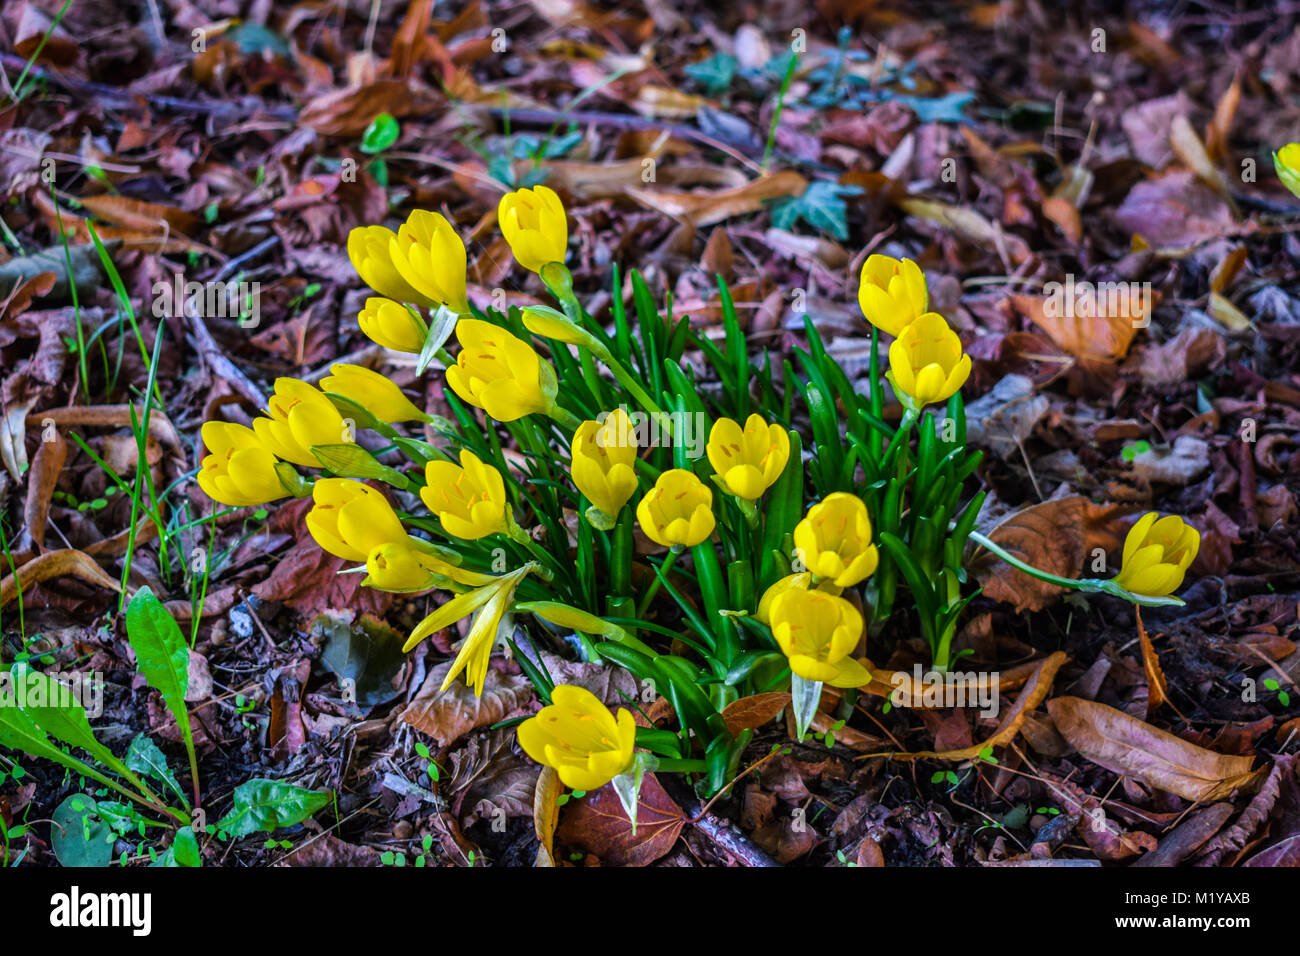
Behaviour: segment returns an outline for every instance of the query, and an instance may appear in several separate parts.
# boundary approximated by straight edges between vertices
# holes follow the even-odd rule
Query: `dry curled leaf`
[[[430,671],[415,698],[400,714],[401,720],[433,738],[441,746],[448,746],[473,729],[497,723],[512,712],[526,706],[533,697],[532,687],[523,676],[505,674],[494,668],[489,668],[481,697],[475,697],[473,689],[458,679],[443,692],[439,689],[453,661],[446,661]]]
[[[722,716],[730,732],[734,735],[745,729],[757,729],[770,721],[786,706],[790,703],[791,694],[783,692],[773,692],[754,695],[737,700],[728,705],[722,712]]]
[[[46,553],[27,562],[0,582],[0,607],[5,606],[33,585],[49,579],[67,575],[75,576],[90,584],[114,591],[121,591],[120,584],[105,573],[96,562],[80,550],[68,548]]]
[[[1115,773],[1131,776],[1148,785],[1193,801],[1212,801],[1220,799],[1237,790],[1254,789],[1261,772],[1251,770],[1252,757],[1219,754],[1191,743],[1106,705],[1076,697],[1061,697],[1048,702],[1047,708],[1058,731],[1083,757]]]
[[[645,774],[638,801],[636,833],[611,784],[566,805],[556,836],[563,845],[595,855],[605,864],[613,866],[645,866],[667,854],[677,839],[687,819],[683,811],[668,795],[653,774]]]

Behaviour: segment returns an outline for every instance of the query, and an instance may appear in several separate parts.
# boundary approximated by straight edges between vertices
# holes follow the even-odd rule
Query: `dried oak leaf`
[[[446,661],[430,671],[415,698],[400,714],[401,720],[433,738],[442,747],[448,746],[473,729],[497,723],[511,713],[526,706],[533,698],[533,689],[524,676],[505,674],[495,668],[489,668],[481,697],[476,697],[472,689],[459,679],[443,692],[438,691],[453,661]]]
[[[1193,801],[1212,801],[1220,799],[1237,790],[1252,790],[1258,783],[1262,771],[1251,771],[1252,757],[1219,754],[1195,745],[1103,704],[1075,697],[1062,697],[1048,701],[1047,708],[1059,733],[1085,758],[1115,773],[1130,776],[1148,785]]]

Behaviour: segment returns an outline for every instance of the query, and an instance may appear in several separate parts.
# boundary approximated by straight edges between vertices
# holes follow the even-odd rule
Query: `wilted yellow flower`
[[[345,560],[365,562],[373,549],[388,543],[407,544],[409,536],[386,497],[376,489],[352,479],[331,477],[318,480],[313,489],[314,505],[305,518],[309,532],[322,549]]]
[[[437,515],[444,529],[450,534],[463,540],[476,540],[491,534],[505,532],[508,527],[507,502],[503,478],[496,468],[483,462],[469,450],[461,450],[460,466],[444,461],[431,461],[426,466],[426,486],[419,492],[426,506]]]
[[[920,409],[926,405],[945,401],[959,390],[970,375],[972,364],[971,358],[963,352],[960,339],[939,314],[931,312],[923,315],[904,329],[890,347],[889,357],[893,383],[898,391],[909,398],[915,408]]]
[[[789,458],[790,444],[787,431],[778,424],[768,424],[759,414],[750,414],[742,431],[737,421],[721,417],[712,427],[706,449],[707,457],[728,493],[748,501],[755,501],[779,478]]]
[[[358,315],[358,323],[363,333],[373,341],[386,348],[398,351],[418,354],[423,348],[428,329],[407,307],[391,299],[375,296],[366,299],[365,307]]]
[[[338,362],[330,367],[331,374],[321,381],[322,390],[342,396],[356,403],[384,422],[426,421],[430,418],[405,397],[397,385],[384,375],[359,365]]]
[[[209,421],[202,426],[201,435],[209,454],[204,457],[197,478],[200,487],[210,498],[223,504],[239,507],[263,504],[289,495],[275,472],[276,458],[258,439],[252,429],[236,423]]]
[[[812,590],[812,573],[806,571],[789,574],[775,582],[766,589],[761,597],[755,615],[756,619],[765,624],[770,624],[771,607],[776,598],[790,590]],[[835,596],[842,594],[842,588],[829,579],[821,579],[815,589]]]
[[[820,578],[827,578],[840,587],[851,587],[874,573],[878,563],[878,551],[872,540],[872,528],[865,504],[861,499],[849,493],[835,492],[813,506],[795,528],[794,542],[807,570]]]
[[[654,487],[642,499],[637,508],[637,520],[646,536],[662,546],[692,547],[706,540],[713,532],[716,522],[712,509],[713,492],[692,472],[684,469],[671,469],[661,473]]]
[[[412,212],[390,243],[389,253],[393,267],[404,281],[422,295],[459,313],[468,313],[466,285],[466,251],[462,240],[447,220],[440,214],[424,210],[417,210]]]
[[[546,413],[554,408],[557,385],[554,369],[530,346],[507,331],[483,320],[463,319],[456,324],[456,335],[462,347],[455,364],[447,369],[447,382],[461,399],[486,411],[489,416],[501,422],[514,421],[532,413]]]
[[[454,597],[423,620],[412,632],[402,650],[408,652],[432,634],[455,623],[474,612],[478,613],[439,690],[445,690],[461,672],[465,671],[465,682],[472,687],[476,696],[481,696],[490,658],[502,620],[509,610],[516,588],[526,575],[537,567],[533,562],[515,571],[495,578],[488,584]]]
[[[911,323],[928,311],[928,292],[924,275],[915,262],[909,259],[898,260],[884,255],[870,255],[861,269],[858,298],[860,307],[867,321],[887,334],[898,336]]]
[[[522,749],[537,763],[554,768],[564,786],[575,790],[590,791],[598,789],[632,767],[636,725],[632,713],[620,707],[616,715],[590,691],[576,685],[558,684],[551,692],[551,704],[517,726],[517,737]]]
[[[501,230],[519,264],[530,271],[539,272],[547,264],[553,262],[563,263],[566,255],[568,234],[565,210],[557,194],[547,187],[539,185],[531,189],[524,188],[508,193],[501,198],[498,209],[498,217]]]
[[[495,580],[494,576],[463,569],[422,550],[411,539],[407,542],[387,542],[372,549],[367,558],[368,575],[363,583],[380,590],[399,593],[412,593],[425,591],[437,586],[447,586],[448,581],[470,586],[483,586]]]
[[[274,392],[268,402],[267,416],[253,420],[253,429],[259,441],[279,458],[304,466],[319,467],[319,463],[309,450],[312,445],[337,444],[352,440],[352,433],[333,404],[322,392],[306,382],[283,376],[274,382]]]
[[[849,656],[863,635],[863,617],[848,600],[819,591],[791,589],[777,597],[771,608],[771,621],[774,640],[787,657],[792,672],[805,680],[827,683],[839,687],[862,687],[871,681],[871,674],[863,664]]]
[[[1160,518],[1155,511],[1143,516],[1128,532],[1123,549],[1121,570],[1114,579],[1117,584],[1129,591],[1142,596],[1159,597],[1170,595],[1182,585],[1186,571],[1198,553],[1200,537],[1199,532],[1179,517],[1172,515]]]
[[[1296,196],[1300,198],[1300,143],[1289,143],[1273,154],[1274,163],[1276,172],[1283,185]]]
[[[349,233],[347,244],[348,253],[351,263],[364,282],[380,295],[401,302],[407,302],[429,308],[436,308],[438,302],[414,289],[397,271],[391,259],[391,245],[397,241],[397,235],[384,226],[372,225],[353,228]]]
[[[571,476],[576,487],[608,518],[614,519],[638,488],[638,482],[634,469],[637,453],[637,443],[632,424],[626,412],[621,408],[607,414],[603,422],[584,421],[576,431],[571,444]]]

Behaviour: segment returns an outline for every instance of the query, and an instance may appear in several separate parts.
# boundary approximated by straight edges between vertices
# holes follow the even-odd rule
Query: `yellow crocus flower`
[[[879,254],[868,257],[861,270],[858,297],[860,307],[867,321],[887,334],[898,336],[911,323],[928,311],[928,291],[924,275],[915,262],[909,259],[900,260]]]
[[[510,521],[503,477],[496,468],[483,462],[468,449],[460,452],[460,466],[444,461],[431,461],[426,466],[426,486],[419,492],[427,508],[436,514],[447,533],[463,540],[476,540],[491,534],[507,532]]]
[[[407,544],[409,536],[386,497],[376,489],[352,479],[329,477],[316,481],[313,491],[314,506],[306,516],[306,525],[310,534],[323,550],[349,561],[366,562],[373,549],[388,543]]]
[[[756,619],[765,624],[771,624],[771,607],[776,598],[790,590],[805,590],[815,589],[838,597],[844,590],[829,579],[821,579],[814,589],[812,573],[805,571],[792,573],[776,581],[766,589],[760,599],[755,615]]]
[[[727,493],[747,501],[755,501],[780,477],[789,458],[790,444],[787,431],[778,424],[768,424],[759,414],[750,414],[742,431],[737,421],[721,417],[712,427],[706,449],[707,456]]]
[[[902,400],[906,398],[918,410],[926,405],[945,401],[959,390],[970,375],[973,360],[963,351],[960,339],[939,314],[931,312],[923,315],[907,326],[890,346],[889,357],[892,381]]]
[[[387,542],[371,549],[366,562],[368,574],[363,583],[379,590],[400,593],[418,593],[437,587],[445,587],[452,583],[477,587],[491,583],[496,577],[461,568],[421,550],[413,538],[406,542]]]
[[[1121,569],[1114,581],[1125,589],[1141,596],[1160,597],[1170,595],[1182,585],[1186,571],[1199,551],[1200,533],[1180,517],[1172,515],[1161,518],[1155,511],[1143,516],[1128,532],[1123,549]]]
[[[477,615],[440,688],[444,692],[461,672],[465,671],[465,682],[472,687],[476,696],[481,696],[491,654],[501,622],[509,609],[516,589],[525,576],[537,567],[533,562],[515,571],[495,578],[488,584],[456,596],[429,615],[413,630],[403,649],[407,653],[432,634],[455,623],[477,611]]]
[[[595,508],[612,522],[637,489],[638,482],[634,469],[637,453],[637,443],[632,424],[626,412],[621,408],[607,414],[603,422],[591,420],[583,422],[575,432],[571,445],[571,476],[577,489],[590,500]]]
[[[532,413],[547,413],[554,409],[557,384],[554,369],[530,346],[504,329],[482,320],[462,319],[457,323],[455,333],[462,347],[455,364],[446,369],[447,382],[461,399],[484,410],[490,417],[502,422],[514,421]]]
[[[458,313],[468,313],[466,282],[467,257],[464,242],[442,214],[424,210],[417,210],[412,212],[390,243],[389,254],[392,265],[400,277],[421,295]]]
[[[333,404],[321,391],[301,380],[284,377],[275,380],[274,391],[268,402],[267,416],[253,420],[253,429],[261,443],[280,458],[302,466],[321,467],[309,450],[312,445],[337,444],[352,440],[352,432]]]
[[[664,547],[692,547],[706,540],[713,532],[716,522],[712,509],[713,492],[692,472],[684,469],[671,469],[662,472],[653,488],[642,499],[637,508],[637,520],[647,537]]]
[[[347,250],[352,265],[364,282],[380,295],[401,302],[407,302],[427,308],[436,308],[438,303],[433,299],[419,292],[399,274],[391,259],[391,245],[398,239],[393,231],[383,226],[371,225],[353,228],[348,235]]]
[[[236,423],[210,421],[203,424],[201,431],[203,442],[210,453],[203,458],[197,477],[201,489],[212,499],[223,504],[239,507],[263,504],[289,495],[275,472],[276,458],[258,439],[252,429]]]
[[[853,605],[843,598],[815,590],[790,589],[778,596],[772,604],[771,617],[773,637],[787,658],[792,672],[805,680],[827,683],[837,687],[860,687],[872,681],[871,674],[863,664],[849,656],[863,635],[863,618]]]
[[[540,764],[554,768],[564,786],[575,790],[592,791],[604,786],[615,777],[628,771],[633,763],[636,726],[632,713],[620,707],[616,715],[590,691],[576,685],[558,684],[551,692],[551,704],[517,726],[517,736],[520,746],[531,759]]]
[[[1273,154],[1275,170],[1280,180],[1287,189],[1296,196],[1300,198],[1300,143],[1289,143]]]
[[[835,492],[813,506],[795,528],[794,543],[806,569],[817,577],[829,579],[838,587],[851,587],[874,573],[878,563],[878,551],[872,540],[872,528],[865,504],[861,499],[849,493]]]
[[[547,187],[539,185],[531,189],[525,188],[508,193],[501,198],[498,208],[498,217],[502,233],[508,243],[517,262],[529,271],[538,272],[550,262],[564,262],[567,250],[568,231],[565,210],[557,194]]]
[[[422,350],[428,333],[425,325],[402,304],[389,298],[374,296],[366,299],[365,306],[358,315],[358,323],[363,334],[379,345],[392,350],[418,354]]]
[[[363,407],[378,419],[390,423],[410,421],[429,421],[429,416],[416,407],[389,378],[370,369],[355,364],[337,363],[330,367],[331,375],[324,378],[321,383],[323,391],[340,395]]]

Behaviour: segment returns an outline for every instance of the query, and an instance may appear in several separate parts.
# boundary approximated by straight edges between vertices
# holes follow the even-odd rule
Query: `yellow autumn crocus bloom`
[[[483,462],[470,450],[461,450],[460,466],[444,461],[431,461],[425,466],[426,486],[419,491],[423,502],[437,516],[447,533],[463,540],[476,540],[491,534],[507,532],[510,519],[503,477],[496,468]]]
[[[366,299],[365,306],[358,315],[358,323],[363,334],[379,345],[392,350],[417,354],[422,350],[428,333],[425,325],[407,307],[392,299],[374,296]]]
[[[305,518],[307,530],[324,551],[350,561],[366,562],[373,549],[388,543],[407,544],[409,536],[386,497],[379,491],[359,481],[344,478],[330,477],[316,481],[313,491],[314,505]]]
[[[858,301],[866,320],[887,334],[898,336],[912,322],[928,311],[928,291],[924,275],[915,262],[909,259],[900,260],[882,255],[870,255],[863,265],[860,276]]]
[[[536,763],[554,768],[561,782],[572,790],[595,791],[629,769],[633,765],[636,724],[632,714],[624,708],[618,708],[617,716],[590,691],[576,685],[558,684],[551,692],[551,704],[517,726],[517,738],[522,749]]]
[[[477,611],[477,615],[440,688],[444,692],[461,672],[465,671],[465,682],[472,687],[476,696],[481,696],[492,650],[495,644],[501,622],[509,610],[516,589],[525,576],[537,567],[533,562],[515,571],[495,578],[488,584],[456,596],[429,615],[413,630],[402,650],[407,653],[432,634],[455,623]]]
[[[872,540],[872,528],[865,504],[861,499],[849,493],[834,492],[811,508],[794,529],[794,543],[806,569],[819,578],[827,578],[839,587],[851,587],[874,573],[878,563],[878,551]]]
[[[790,590],[808,590],[813,589],[837,596],[841,594],[843,589],[828,578],[820,580],[814,589],[812,572],[794,572],[778,580],[766,589],[760,599],[755,615],[756,619],[765,624],[771,624],[771,607],[776,598]]]
[[[391,259],[391,246],[398,238],[393,231],[383,226],[371,225],[353,228],[349,233],[347,244],[348,255],[354,268],[365,283],[381,296],[401,302],[406,302],[428,308],[436,308],[438,302],[414,289],[398,272]]]
[[[561,200],[553,190],[540,185],[531,189],[525,188],[508,193],[501,198],[498,208],[498,218],[502,234],[507,241],[517,262],[529,271],[538,272],[550,262],[565,262],[568,236],[566,214]]]
[[[1273,155],[1275,170],[1282,183],[1293,194],[1300,198],[1300,143],[1291,143],[1284,146]]]
[[[460,237],[442,214],[424,210],[417,210],[412,212],[390,243],[389,254],[393,268],[405,282],[423,296],[458,313],[468,313],[466,285],[466,249]]]
[[[789,458],[790,445],[788,432],[778,424],[768,424],[759,414],[750,414],[743,429],[733,419],[721,418],[712,426],[705,453],[728,494],[752,502],[759,498],[781,475]]]
[[[595,508],[612,522],[637,489],[638,481],[634,469],[637,453],[637,442],[632,424],[626,412],[621,408],[608,413],[602,421],[586,420],[577,429],[572,440],[570,474],[578,490],[590,500]]]
[[[554,409],[557,384],[554,369],[529,345],[505,330],[485,321],[473,319],[462,319],[457,323],[455,333],[462,347],[455,364],[446,369],[447,382],[461,399],[484,410],[490,417],[502,422],[514,421],[532,413],[547,413]]]
[[[447,587],[449,582],[476,587],[491,583],[496,577],[461,568],[419,549],[411,542],[387,542],[371,549],[366,562],[368,574],[363,583],[375,589],[398,593],[418,593],[437,587]]]
[[[331,375],[324,378],[321,383],[322,389],[348,399],[363,407],[378,419],[390,423],[410,421],[428,421],[430,417],[412,403],[392,380],[373,370],[355,364],[337,363],[330,367]]]
[[[959,390],[970,375],[972,364],[970,356],[964,353],[960,339],[939,314],[931,312],[923,315],[907,326],[890,346],[889,357],[892,381],[901,398],[906,398],[918,410],[926,405],[945,401]]]
[[[773,637],[787,658],[792,672],[805,680],[827,683],[837,687],[860,687],[872,681],[870,673],[864,665],[850,656],[863,634],[863,618],[853,605],[843,598],[815,590],[790,589],[778,596],[772,604],[771,617]]]
[[[352,440],[352,431],[330,400],[320,390],[301,380],[284,377],[275,380],[274,391],[268,402],[267,416],[253,420],[253,428],[259,441],[277,457],[302,466],[321,467],[309,450],[312,445],[337,444]]]
[[[260,505],[289,495],[275,472],[276,458],[258,439],[252,429],[236,423],[210,421],[203,424],[201,431],[202,440],[209,453],[203,460],[197,479],[202,490],[215,501],[235,507]]]
[[[637,508],[637,520],[647,537],[664,547],[692,547],[706,540],[713,532],[716,522],[712,509],[713,492],[692,472],[684,469],[671,469],[662,472],[653,488],[642,499]]]
[[[1121,569],[1114,582],[1127,590],[1141,596],[1160,597],[1170,595],[1182,585],[1186,571],[1199,551],[1200,533],[1174,514],[1162,518],[1154,511],[1143,516],[1128,532],[1123,549]]]

